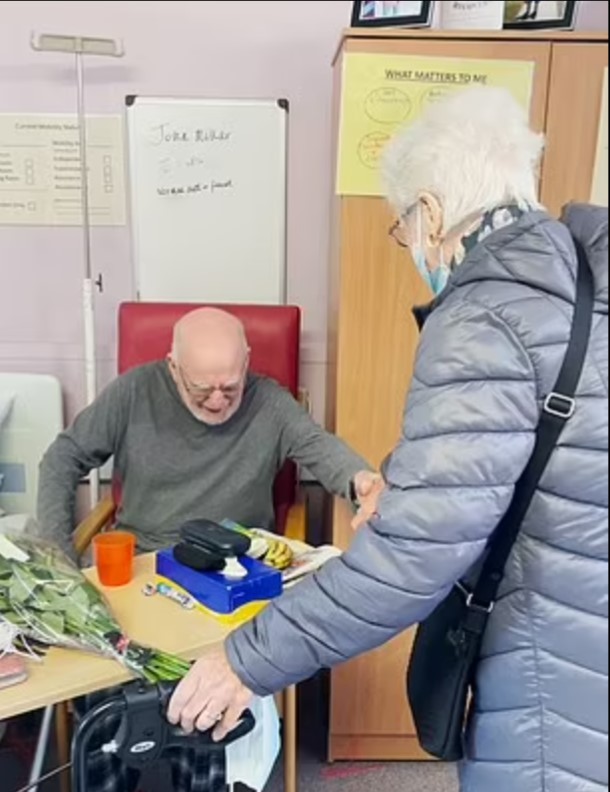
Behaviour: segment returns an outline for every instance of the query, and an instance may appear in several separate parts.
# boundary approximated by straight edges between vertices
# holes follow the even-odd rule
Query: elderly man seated
[[[112,457],[122,486],[122,500],[117,522],[135,533],[140,551],[153,551],[176,543],[182,523],[199,516],[218,521],[228,517],[244,525],[273,529],[273,486],[276,475],[288,458],[309,470],[330,493],[365,500],[379,484],[379,477],[369,471],[366,463],[338,439],[322,430],[289,393],[272,380],[249,372],[250,354],[244,326],[234,317],[217,309],[206,308],[189,313],[175,326],[173,344],[167,359],[134,369],[114,381],[51,446],[41,464],[38,510],[41,531],[69,551],[75,521],[74,510],[76,489],[82,477]],[[91,760],[89,792],[111,789],[118,792],[132,788],[135,781],[113,758],[99,754]],[[174,784],[178,792],[213,789],[208,779],[217,775],[205,758],[175,757]],[[107,724],[98,745],[105,743],[113,724]]]
[[[175,326],[173,346],[166,360],[139,367],[117,378],[50,447],[41,465],[38,512],[42,530],[66,548],[75,524],[74,507],[76,489],[81,478],[113,457],[115,469],[122,484],[122,502],[117,519],[136,534],[140,551],[152,551],[175,543],[181,523],[199,516],[218,521],[228,517],[240,523],[268,529],[273,527],[272,489],[276,475],[287,458],[308,469],[330,493],[365,498],[378,480],[365,462],[338,439],[322,430],[289,393],[272,380],[249,372],[249,348],[244,328],[236,318],[218,309],[203,308],[187,315]]]

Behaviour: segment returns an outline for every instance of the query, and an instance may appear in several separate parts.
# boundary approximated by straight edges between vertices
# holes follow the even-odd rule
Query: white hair
[[[382,175],[387,196],[397,214],[402,215],[415,203],[422,192],[428,191],[437,197],[444,209],[443,225],[445,234],[473,214],[490,210],[507,203],[515,203],[523,208],[538,207],[537,189],[539,166],[544,144],[543,136],[532,131],[525,110],[507,90],[487,87],[475,87],[457,92],[428,107],[423,116],[398,134],[389,144],[384,154]]]

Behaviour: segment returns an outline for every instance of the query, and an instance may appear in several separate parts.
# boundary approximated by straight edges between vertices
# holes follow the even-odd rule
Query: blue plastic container
[[[158,575],[175,584],[188,593],[208,611],[223,616],[228,616],[253,603],[264,604],[282,594],[282,573],[267,566],[259,561],[245,557],[239,559],[240,563],[248,570],[247,577],[240,579],[229,579],[220,573],[212,572],[198,572],[183,565],[175,560],[172,549],[158,552],[156,562],[156,571]]]

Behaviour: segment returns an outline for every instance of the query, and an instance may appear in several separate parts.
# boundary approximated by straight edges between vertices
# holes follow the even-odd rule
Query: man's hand
[[[383,480],[380,474],[369,471],[359,471],[354,477],[354,488],[359,503],[366,499],[381,489],[383,489]]]
[[[381,475],[367,471],[360,471],[354,478],[354,487],[359,506],[359,510],[352,522],[352,527],[354,532],[376,515],[379,499],[385,488],[385,484]]]
[[[251,702],[253,695],[241,682],[232,670],[223,647],[208,653],[195,664],[173,694],[168,711],[168,720],[175,725],[180,724],[183,730],[188,733],[198,730],[204,732],[214,728],[213,738],[217,741],[223,740],[239,723],[242,715]]]

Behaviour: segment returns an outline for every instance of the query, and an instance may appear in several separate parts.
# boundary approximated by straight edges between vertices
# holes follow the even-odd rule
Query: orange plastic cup
[[[105,587],[117,587],[127,585],[133,578],[133,572],[136,542],[133,534],[121,531],[112,531],[96,536],[93,541],[94,559],[100,582]]]

